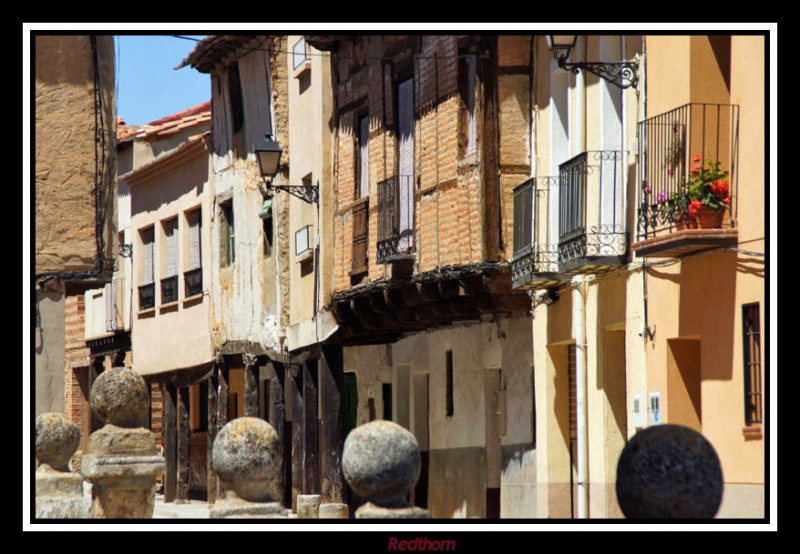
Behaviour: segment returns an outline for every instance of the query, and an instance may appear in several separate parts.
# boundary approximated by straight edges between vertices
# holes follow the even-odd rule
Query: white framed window
[[[296,256],[300,256],[302,254],[306,252],[310,249],[310,230],[312,226],[308,225],[296,231],[295,236],[295,244]]]
[[[294,44],[292,49],[293,61],[293,69],[297,69],[308,59],[307,54],[306,43],[305,38],[302,38]]]

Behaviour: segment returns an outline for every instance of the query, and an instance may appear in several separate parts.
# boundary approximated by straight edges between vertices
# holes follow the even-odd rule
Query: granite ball
[[[36,418],[36,456],[40,463],[45,464],[58,471],[68,471],[68,464],[80,444],[81,434],[79,427],[62,413],[43,413]]]
[[[141,376],[130,368],[117,367],[103,373],[98,377],[91,389],[90,400],[93,413],[105,423],[127,428],[146,427],[150,407],[149,402],[149,392],[147,384]]]
[[[222,481],[241,498],[253,502],[265,502],[272,499],[271,493],[272,481],[280,469],[282,457],[282,445],[279,437],[272,425],[262,419],[251,417],[242,417],[231,421],[222,428],[214,441],[212,452],[212,462],[214,470]]]
[[[421,467],[419,445],[413,434],[396,423],[382,420],[378,420],[357,427],[346,438],[343,451],[342,466],[344,477],[351,488],[356,494],[378,505],[389,506],[401,506],[406,504],[405,496],[413,487],[419,477]]]
[[[701,434],[687,427],[669,424],[653,426],[639,432],[627,442],[621,454],[617,467],[616,493],[620,507],[627,519],[709,519],[715,516],[721,503],[723,490],[723,476],[718,456],[710,442]]]

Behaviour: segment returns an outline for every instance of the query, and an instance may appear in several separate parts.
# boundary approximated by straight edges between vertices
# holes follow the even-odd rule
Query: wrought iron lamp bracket
[[[639,65],[638,61],[608,62],[567,62],[563,56],[556,59],[560,68],[571,72],[576,75],[582,70],[587,71],[616,85],[623,89],[634,87],[638,84],[638,69]]]

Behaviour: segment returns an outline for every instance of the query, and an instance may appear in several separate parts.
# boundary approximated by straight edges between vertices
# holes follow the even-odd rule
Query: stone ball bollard
[[[342,468],[345,479],[352,490],[359,496],[369,501],[357,510],[355,516],[360,519],[387,518],[430,518],[430,513],[426,510],[410,506],[406,498],[419,478],[421,466],[419,446],[415,436],[404,428],[393,422],[378,420],[359,426],[350,433],[345,441],[342,459]]]
[[[68,471],[68,464],[80,444],[81,433],[79,427],[64,414],[58,413],[45,413],[38,416],[35,423],[36,431],[36,456],[41,464],[45,464],[55,470],[64,472]]]
[[[284,517],[284,509],[272,496],[272,482],[280,470],[283,453],[280,439],[274,428],[266,421],[253,417],[241,417],[228,422],[220,431],[215,438],[212,450],[212,461],[213,469],[226,488],[226,497],[217,502],[209,512],[211,518],[261,517],[266,518]]]
[[[701,434],[689,428],[677,425],[665,424],[650,427],[639,432],[627,442],[618,461],[616,487],[618,503],[626,518],[635,519],[653,518],[664,519],[714,518],[721,503],[723,488],[723,477],[719,459],[711,443]]]
[[[85,478],[92,482],[93,508],[93,518],[152,518],[154,506],[156,476],[165,470],[165,459],[158,452],[154,433],[145,427],[149,408],[149,398],[147,386],[143,378],[131,368],[117,367],[101,374],[93,385],[90,396],[93,413],[106,424],[90,436],[88,453],[82,460],[82,472]]]
[[[91,500],[83,497],[83,478],[80,474],[69,472],[68,463],[78,448],[81,436],[78,426],[61,413],[44,413],[37,417],[35,424],[36,432],[36,456],[40,463],[36,473],[36,488],[35,517],[42,519],[80,519],[89,518],[91,514]]]
[[[99,376],[92,387],[90,394],[90,404],[93,412],[102,422],[126,428],[138,428],[146,425],[149,411],[149,390],[143,378],[133,370],[126,368],[119,367],[103,373]]]

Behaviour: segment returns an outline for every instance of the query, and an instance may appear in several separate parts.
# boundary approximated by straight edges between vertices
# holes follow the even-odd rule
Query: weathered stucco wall
[[[435,517],[485,517],[487,512],[487,489],[493,489],[499,497],[499,516],[504,517],[535,517],[535,453],[533,441],[533,404],[530,320],[527,316],[490,322],[467,324],[411,335],[390,346],[363,346],[344,349],[345,372],[356,371],[359,397],[358,424],[369,421],[369,398],[373,399],[377,418],[383,413],[382,383],[391,383],[393,392],[393,418],[417,435],[422,451],[429,452],[428,483],[428,506]],[[446,415],[447,351],[453,351],[453,416]]]
[[[211,252],[209,159],[207,150],[202,146],[191,159],[143,181],[132,180],[132,225],[134,238],[134,269],[135,291],[143,284],[144,264],[141,231],[150,226],[155,228],[154,269],[156,288],[156,308],[148,310],[140,310],[138,294],[134,294],[134,324],[132,330],[132,348],[136,357],[135,370],[144,375],[187,368],[211,362],[213,353],[211,343],[209,318],[210,302],[207,294],[211,277]],[[183,274],[188,270],[188,228],[186,213],[201,207],[201,260],[203,271],[203,297],[186,299]],[[161,296],[160,280],[166,275],[164,237],[162,223],[176,216],[178,220],[179,249],[178,256],[178,302],[165,305]]]
[[[114,85],[114,58],[113,37],[97,37],[97,65],[94,61],[90,36],[75,35],[71,36],[35,36],[35,116],[36,232],[35,249],[37,274],[48,271],[90,271],[98,269],[96,232],[99,226],[106,246],[102,255],[105,265],[101,280],[110,278],[112,265],[116,254],[116,131]],[[103,105],[97,116],[102,123],[104,132],[101,136],[104,145],[97,161],[95,150],[96,129],[95,112],[95,64]],[[99,193],[101,217],[97,214],[94,191],[97,186]]]
[[[36,323],[34,331],[35,361],[35,417],[45,412],[64,412],[64,381],[63,377],[65,364],[65,300],[63,290],[51,291],[44,291],[37,288],[36,293]]]

